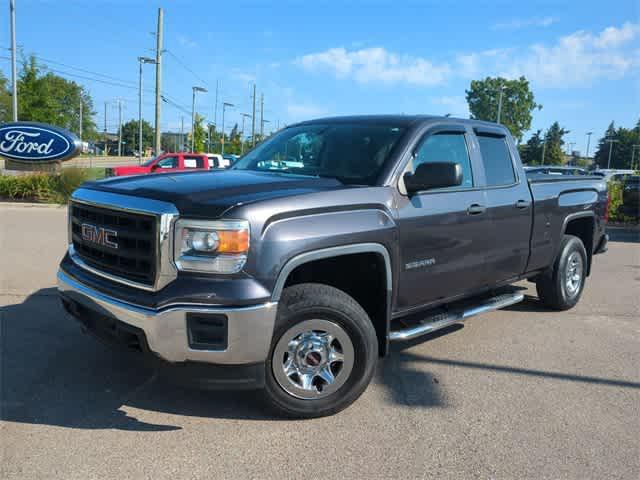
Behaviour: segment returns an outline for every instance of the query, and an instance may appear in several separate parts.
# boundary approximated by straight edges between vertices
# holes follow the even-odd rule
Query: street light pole
[[[194,152],[195,128],[195,104],[196,92],[208,92],[204,87],[192,86],[192,115],[191,146],[191,152]]]
[[[224,140],[225,130],[225,115],[226,107],[234,107],[234,104],[229,103],[227,102],[223,102],[222,117],[221,138],[221,154],[224,155],[224,146],[225,138]]]
[[[242,121],[241,140],[241,155],[243,155],[244,147],[244,140],[243,140],[245,129],[245,119],[247,118],[251,118],[251,115],[246,113],[242,113]]]
[[[591,131],[586,133],[587,137],[587,141],[586,154],[585,156],[588,160],[589,155],[590,139],[593,132],[592,133]]]
[[[606,139],[606,142],[608,142],[610,146],[609,151],[608,161],[607,165],[607,169],[610,169],[611,159],[612,155],[612,151],[613,143],[615,143],[619,142],[619,140],[611,139]]]
[[[500,124],[501,118],[502,107],[503,97],[504,91],[506,87],[505,85],[501,85],[500,87],[500,91],[498,107],[497,118],[496,123]]]
[[[18,122],[18,113],[17,90],[17,77],[16,54],[16,43],[15,20],[15,0],[10,0],[9,4],[10,8],[10,19],[11,41],[11,50],[12,80],[12,113],[14,122]]]
[[[609,142],[609,159],[607,162],[607,169],[610,169],[611,167],[611,154],[613,151],[613,144],[616,143],[617,143],[621,140],[615,140],[612,138],[607,138],[605,141]]]
[[[138,57],[139,65],[139,120],[138,137],[139,163],[142,163],[143,140],[142,119],[143,90],[143,64],[147,63],[150,64],[154,64],[157,62],[151,58],[145,57]]]
[[[543,143],[542,153],[541,164],[544,165],[545,159],[546,139]]]

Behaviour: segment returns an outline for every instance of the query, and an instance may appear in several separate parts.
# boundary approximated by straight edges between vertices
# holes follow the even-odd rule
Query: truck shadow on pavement
[[[278,421],[264,407],[257,392],[203,391],[181,387],[163,380],[154,370],[144,366],[134,354],[112,350],[82,333],[78,325],[67,317],[59,303],[55,288],[47,288],[32,294],[19,304],[5,306],[0,309],[0,401],[0,419],[12,422],[50,425],[81,429],[114,429],[136,431],[162,432],[182,429],[179,425],[146,421],[144,417],[154,417],[154,413],[194,417]],[[411,408],[447,407],[446,397],[437,378],[424,369],[424,364],[447,365],[457,368],[487,369],[504,373],[535,376],[640,389],[640,384],[600,378],[428,357],[411,351],[411,347],[460,330],[461,324],[400,346],[392,344],[392,355],[379,363],[374,382],[384,388],[393,404]]]

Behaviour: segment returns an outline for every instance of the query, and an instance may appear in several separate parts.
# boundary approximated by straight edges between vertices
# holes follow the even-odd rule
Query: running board
[[[389,341],[404,341],[411,340],[447,327],[453,324],[464,321],[468,318],[476,315],[506,307],[521,302],[524,298],[524,294],[520,293],[511,293],[500,295],[485,299],[479,304],[472,306],[460,310],[437,314],[426,318],[416,325],[403,329],[390,331],[389,336]]]

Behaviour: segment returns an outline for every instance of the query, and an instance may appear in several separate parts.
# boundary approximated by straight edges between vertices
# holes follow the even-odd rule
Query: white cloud
[[[357,82],[364,84],[378,82],[389,84],[404,83],[415,85],[437,85],[446,81],[450,73],[450,68],[448,64],[437,65],[421,57],[397,54],[380,47],[348,51],[343,47],[329,49],[322,52],[305,55],[297,59],[296,63],[309,71],[330,71],[339,78],[353,77]]]
[[[234,71],[231,73],[231,77],[236,80],[243,83],[255,83],[256,79],[256,75],[252,73],[250,73],[239,71]]]
[[[287,105],[286,109],[288,117],[291,121],[298,121],[310,119],[316,117],[325,116],[327,113],[327,109],[321,106],[311,103],[306,102],[302,103],[298,103],[291,101]]]
[[[468,118],[470,114],[467,101],[464,96],[443,96],[432,99],[432,104],[445,107],[442,113],[445,114],[449,114],[455,117]]]
[[[177,36],[177,40],[180,45],[181,46],[187,48],[192,48],[198,45],[197,44],[194,40],[193,40],[187,36],[181,34]]]
[[[510,20],[506,22],[501,22],[494,25],[493,28],[497,29],[516,30],[529,27],[547,27],[552,25],[560,21],[555,17],[548,16],[546,17],[538,17],[515,19]]]
[[[585,87],[600,79],[619,79],[640,65],[640,50],[635,42],[640,36],[640,24],[627,22],[621,26],[610,26],[599,32],[578,31],[562,37],[552,44],[534,44],[523,47],[499,48],[475,52],[465,52],[453,57],[450,63],[436,63],[426,58],[391,52],[381,47],[351,50],[340,47],[298,57],[295,63],[306,70],[316,72],[330,72],[338,78],[351,78],[362,84],[374,83],[425,86],[441,85],[454,78],[470,79],[486,76],[503,76],[511,79],[524,74],[536,87],[552,88]]]
[[[638,24],[625,23],[621,28],[609,27],[598,34],[580,31],[560,38],[556,44],[550,46],[539,44],[532,45],[523,52],[501,65],[494,65],[496,72],[509,77],[524,75],[533,82],[545,87],[589,86],[594,80],[601,78],[614,79],[621,78],[632,68],[640,64],[640,53],[637,48],[628,45],[640,34],[640,28]]]

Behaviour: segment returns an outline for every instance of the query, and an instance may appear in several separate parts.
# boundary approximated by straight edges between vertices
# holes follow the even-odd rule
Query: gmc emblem
[[[81,225],[82,238],[83,240],[100,245],[106,246],[114,249],[118,249],[117,236],[117,231],[100,227],[85,223]]]

